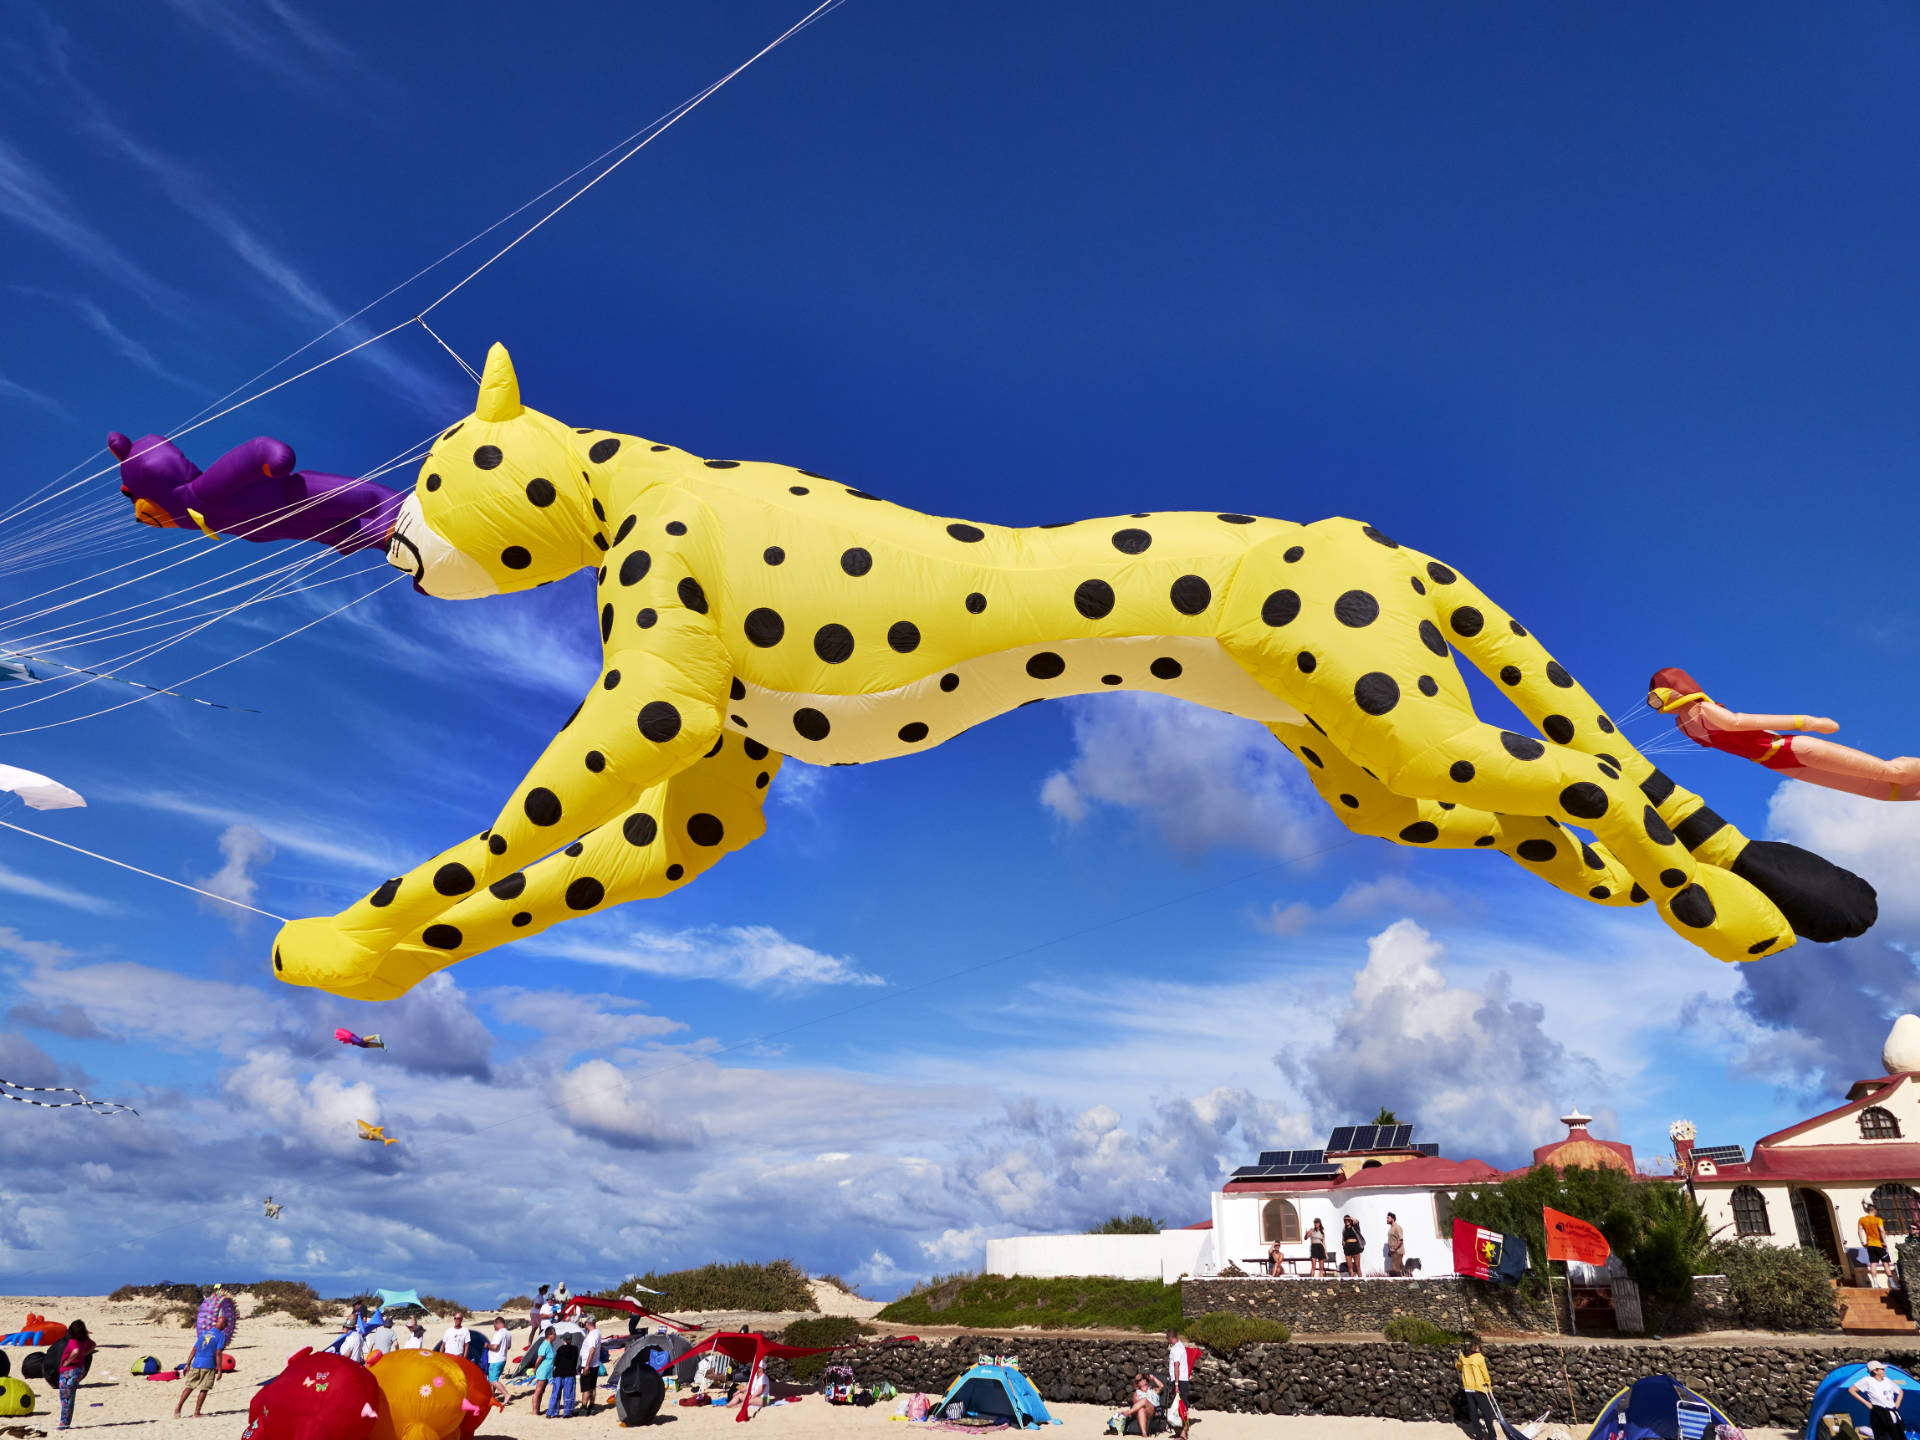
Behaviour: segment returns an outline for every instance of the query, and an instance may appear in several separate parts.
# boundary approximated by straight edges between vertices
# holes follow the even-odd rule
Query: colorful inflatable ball
[[[368,1368],[385,1400],[367,1440],[456,1440],[471,1432],[466,1429],[470,1416],[484,1415],[487,1407],[468,1397],[468,1380],[458,1358],[430,1351],[400,1351],[380,1356]]]
[[[291,1357],[283,1371],[254,1394],[242,1440],[368,1440],[385,1400],[369,1369],[342,1356],[304,1348]]]
[[[0,1416],[12,1417],[29,1415],[34,1412],[36,1400],[34,1392],[26,1380],[16,1377],[0,1377]]]

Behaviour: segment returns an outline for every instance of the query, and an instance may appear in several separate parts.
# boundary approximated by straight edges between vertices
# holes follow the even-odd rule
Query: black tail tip
[[[1784,842],[1751,840],[1732,866],[1732,872],[1760,889],[1781,911],[1798,937],[1818,942],[1832,942],[1864,935],[1877,920],[1877,895],[1870,883],[1814,853]]]

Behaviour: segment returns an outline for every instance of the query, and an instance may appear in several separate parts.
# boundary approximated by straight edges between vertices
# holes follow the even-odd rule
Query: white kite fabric
[[[86,807],[86,802],[82,796],[70,788],[44,775],[12,766],[0,765],[0,791],[12,793],[33,810],[55,810]]]
[[[122,1111],[138,1116],[139,1112],[133,1107],[115,1102],[94,1099],[71,1087],[44,1087],[23,1085],[0,1077],[0,1097],[40,1108],[87,1108],[97,1114],[109,1114]],[[75,1100],[63,1102],[49,1102],[26,1098],[27,1094],[65,1093],[80,1097]],[[26,1094],[13,1094],[15,1090]]]

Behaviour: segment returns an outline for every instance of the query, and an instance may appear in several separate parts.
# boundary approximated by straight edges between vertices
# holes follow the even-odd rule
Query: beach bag
[[[923,1393],[915,1392],[907,1401],[907,1419],[912,1422],[921,1422],[926,1420],[931,1402],[930,1397]]]
[[[21,1378],[25,1380],[36,1380],[45,1378],[43,1373],[46,1361],[45,1352],[34,1351],[23,1358],[20,1371]]]
[[[144,1376],[157,1373],[160,1368],[160,1363],[156,1357],[149,1355],[141,1358],[134,1368],[133,1374]]]

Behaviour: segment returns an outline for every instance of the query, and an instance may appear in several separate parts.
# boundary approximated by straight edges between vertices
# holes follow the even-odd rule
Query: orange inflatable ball
[[[367,1440],[460,1440],[471,1432],[464,1428],[475,1414],[484,1415],[487,1407],[468,1397],[469,1381],[458,1358],[435,1352],[407,1350],[381,1355],[370,1368],[386,1400]]]
[[[472,1412],[466,1415],[461,1428],[461,1440],[471,1440],[495,1404],[493,1390],[485,1372],[481,1367],[463,1356],[451,1357],[460,1368],[467,1380],[466,1397],[474,1406]]]

